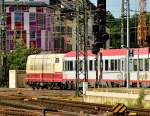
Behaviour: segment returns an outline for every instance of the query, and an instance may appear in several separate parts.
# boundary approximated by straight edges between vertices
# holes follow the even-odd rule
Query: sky
[[[108,10],[117,18],[119,18],[121,14],[121,1],[123,0],[106,0],[107,10]],[[137,9],[137,1],[139,0],[129,0],[130,2],[130,11],[131,9],[130,14],[132,15],[136,13]],[[150,0],[147,0],[147,11],[150,12]],[[97,0],[91,0],[92,3],[96,4],[97,2]]]

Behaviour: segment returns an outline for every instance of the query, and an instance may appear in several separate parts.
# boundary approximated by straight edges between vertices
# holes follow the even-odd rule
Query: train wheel
[[[32,87],[33,90],[35,90],[35,87]]]

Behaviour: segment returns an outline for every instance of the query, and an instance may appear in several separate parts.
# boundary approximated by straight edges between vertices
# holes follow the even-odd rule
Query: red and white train
[[[45,87],[49,88],[56,87],[56,86],[62,88],[72,88],[74,85],[76,78],[76,52],[72,51],[65,54],[44,54],[30,55],[28,58],[26,68],[27,77],[26,80],[29,85],[33,87]],[[127,49],[122,48],[124,49],[106,49],[102,50],[103,68],[103,70],[102,83],[110,87],[118,85],[120,86],[124,86],[126,81],[126,69]],[[134,49],[133,50],[134,55],[133,57],[129,57],[129,63],[130,81],[130,85],[132,86],[137,85],[138,79],[142,87],[149,87],[150,85],[150,70],[149,49],[147,48],[136,48]],[[90,50],[88,52],[88,83],[92,83],[96,81],[95,60],[95,54],[94,56]],[[80,56],[80,60],[82,60],[84,56]],[[98,57],[99,64],[98,62],[98,67],[100,64],[99,58]]]

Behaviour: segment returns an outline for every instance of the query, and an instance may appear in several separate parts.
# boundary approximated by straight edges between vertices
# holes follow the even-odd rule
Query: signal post
[[[97,0],[97,6],[94,18],[94,23],[93,28],[94,38],[95,36],[94,44],[92,46],[92,53],[96,55],[96,63],[97,61],[96,70],[96,87],[98,82],[99,83],[101,81],[102,77],[102,55],[101,48],[104,48],[105,46],[106,41],[109,39],[109,36],[107,32],[106,31],[106,0]],[[98,77],[98,69],[99,71],[98,67],[99,61],[98,62],[99,56],[100,54],[100,74]],[[99,76],[99,80],[98,78]]]

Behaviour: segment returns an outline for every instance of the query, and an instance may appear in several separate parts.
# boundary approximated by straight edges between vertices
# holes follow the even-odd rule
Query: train
[[[134,48],[130,49],[124,48],[120,48],[122,49],[103,49],[101,50],[102,54],[102,73],[101,86],[106,87],[122,87],[126,86],[127,80],[127,57],[129,60],[129,68],[128,66],[129,72],[130,82],[130,86],[135,87],[137,86],[137,83],[139,83],[141,87],[150,87],[150,59],[149,48]],[[53,88],[62,89],[71,89],[75,88],[76,74],[76,51],[70,51],[70,52],[62,54],[37,54],[28,56],[26,67],[26,73],[27,75],[26,80],[27,84],[33,88],[41,88],[39,87],[51,89]],[[91,49],[87,51],[88,77],[88,81],[89,85],[93,85],[96,81],[96,56],[92,53]],[[98,56],[98,72],[100,72],[100,56]],[[83,59],[83,55],[82,55],[78,58],[82,61]],[[128,55],[126,54],[129,53]]]

